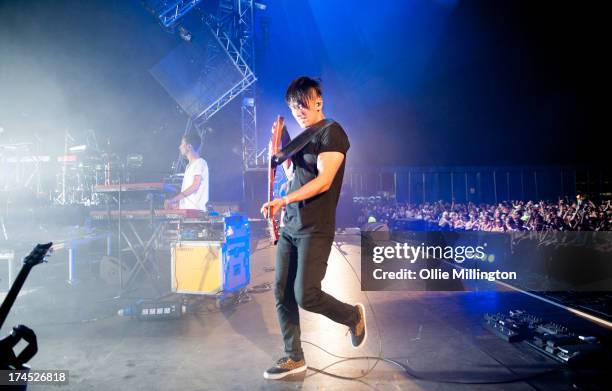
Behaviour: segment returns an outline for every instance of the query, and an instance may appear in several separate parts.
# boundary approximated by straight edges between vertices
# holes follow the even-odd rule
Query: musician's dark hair
[[[296,103],[307,108],[308,102],[312,96],[313,90],[317,97],[322,97],[321,79],[314,79],[307,76],[302,76],[293,80],[288,87],[285,96],[285,100],[287,104]]]
[[[194,132],[189,132],[184,134],[182,138],[187,144],[191,144],[193,149],[196,151],[199,151],[201,144],[201,138],[198,133]]]

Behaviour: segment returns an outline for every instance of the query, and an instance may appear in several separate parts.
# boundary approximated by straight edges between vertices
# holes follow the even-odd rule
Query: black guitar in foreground
[[[37,343],[36,336],[33,330],[23,325],[19,325],[13,328],[13,332],[8,336],[0,341],[0,370],[12,370],[27,369],[24,365],[27,362],[37,353]],[[38,244],[24,260],[22,268],[17,276],[0,308],[0,328],[2,327],[30,271],[34,266],[44,262],[47,254],[53,243]],[[17,356],[13,349],[21,339],[29,343]]]

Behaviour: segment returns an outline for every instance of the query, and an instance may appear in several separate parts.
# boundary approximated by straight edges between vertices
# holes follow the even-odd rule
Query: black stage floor
[[[219,310],[211,300],[203,300],[197,311],[190,311],[177,320],[145,321],[118,316],[116,310],[147,295],[146,290],[129,292],[116,299],[117,290],[88,275],[87,255],[80,258],[83,279],[76,285],[66,285],[66,264],[59,253],[50,263],[38,266],[33,270],[2,331],[6,335],[14,324],[23,323],[33,328],[38,335],[39,352],[29,364],[35,369],[66,369],[70,371],[70,385],[52,389],[97,390],[292,390],[298,389],[353,390],[528,390],[603,389],[612,382],[610,374],[596,370],[578,374],[520,344],[507,343],[482,327],[482,314],[520,308],[548,319],[559,321],[572,328],[609,338],[609,331],[560,308],[518,292],[369,292],[368,297],[375,313],[368,309],[368,339],[365,347],[359,350],[352,349],[346,328],[319,315],[301,312],[303,339],[340,356],[382,356],[395,359],[411,370],[411,375],[388,363],[371,359],[347,361],[332,365],[338,360],[312,344],[304,343],[307,365],[347,377],[362,377],[358,380],[344,380],[308,370],[306,374],[279,381],[263,380],[262,373],[281,353],[281,338],[274,308],[272,290],[248,293],[251,298]],[[346,259],[359,271],[358,236],[337,235],[340,246],[333,249],[323,289],[346,302],[367,301]],[[273,249],[262,239],[251,257],[251,286],[273,281]],[[439,380],[467,382],[475,384],[444,383]],[[503,383],[519,377],[527,380]],[[32,384],[30,390],[45,389]]]

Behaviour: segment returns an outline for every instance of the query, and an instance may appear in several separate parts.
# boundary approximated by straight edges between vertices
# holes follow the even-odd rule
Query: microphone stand
[[[122,228],[121,224],[122,218],[122,192],[123,170],[123,166],[121,163],[119,167],[118,180],[118,254],[119,276],[119,282],[120,292],[119,296],[121,296],[123,292],[123,270],[122,251],[122,247],[121,243],[122,239]]]

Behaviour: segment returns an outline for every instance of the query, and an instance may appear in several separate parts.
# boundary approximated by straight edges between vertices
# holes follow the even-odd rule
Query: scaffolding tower
[[[207,123],[211,118],[230,102],[236,98],[241,97],[241,120],[243,171],[248,171],[259,168],[257,157],[257,130],[255,84],[257,79],[254,70],[255,59],[254,40],[254,0],[219,0],[216,15],[202,12],[202,21],[210,31],[214,39],[208,45],[207,56],[227,55],[242,77],[239,81],[219,96],[200,112],[188,118],[185,129],[185,133],[196,130],[204,141],[208,128]],[[199,4],[201,0],[165,1],[156,1],[144,1],[146,8],[157,17],[161,24],[166,28],[174,28],[180,25],[178,20]],[[180,172],[184,169],[185,161],[180,155],[173,165],[174,173]]]

